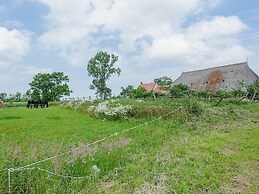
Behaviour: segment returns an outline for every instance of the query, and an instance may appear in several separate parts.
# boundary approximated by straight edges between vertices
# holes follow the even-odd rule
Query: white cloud
[[[187,29],[187,35],[197,39],[209,39],[216,38],[224,36],[228,36],[236,34],[242,31],[248,27],[237,17],[235,16],[223,17],[225,16],[218,16],[208,21],[201,21],[197,23],[194,24]]]
[[[13,94],[17,92],[18,91],[24,93],[29,89],[29,84],[32,80],[33,76],[39,73],[47,73],[52,72],[52,68],[47,68],[34,66],[22,65],[15,65],[11,66],[11,65],[7,67],[9,68],[3,69],[2,68],[1,73],[4,72],[4,73],[5,74],[0,76],[0,92],[5,92],[9,94]]]
[[[22,58],[26,55],[29,50],[30,46],[30,39],[27,35],[27,34],[20,31],[14,29],[9,31],[8,29],[1,27],[0,28],[0,68],[2,67],[6,67],[12,65],[22,60]]]
[[[194,65],[196,64],[210,66],[217,65],[228,62],[234,62],[238,61],[243,60],[247,57],[253,55],[250,51],[241,45],[240,45],[238,40],[232,36],[235,35],[246,29],[246,26],[241,20],[234,16],[226,17],[220,16],[222,17],[216,17],[210,20],[202,21],[193,24],[186,29],[185,29],[179,34],[172,34],[171,37],[159,38],[155,39],[151,47],[146,50],[144,56],[146,57],[150,56],[151,60],[158,59],[167,59],[172,61],[176,60],[180,60],[184,64]]]
[[[16,73],[20,75],[33,76],[39,73],[39,72],[42,73],[48,73],[52,71],[52,69],[50,68],[39,67],[30,65],[31,66],[18,65],[20,66],[16,66],[12,68],[12,72],[18,72]],[[32,78],[31,76],[30,80]]]
[[[76,49],[71,50],[70,48],[82,47],[83,43],[85,46],[84,52],[87,53],[87,49],[91,48],[91,33],[98,32],[98,27],[103,26],[106,33],[111,33],[117,30],[120,32],[119,37],[119,48],[121,53],[130,53],[136,51],[135,44],[135,40],[149,34],[152,38],[163,37],[170,37],[174,32],[178,32],[181,28],[182,23],[188,15],[192,15],[192,12],[201,8],[200,4],[201,0],[195,0],[191,1],[187,0],[177,1],[179,0],[165,0],[161,1],[151,0],[141,0],[143,1],[133,0],[129,1],[125,0],[110,0],[106,1],[100,0],[92,1],[88,0],[84,0],[77,2],[70,0],[57,1],[51,0],[40,0],[49,7],[49,13],[44,17],[47,25],[47,31],[38,39],[46,46],[57,49],[64,58],[71,59],[74,55],[82,57],[85,61],[86,58]],[[204,8],[209,5],[202,5],[203,10]],[[74,65],[75,61],[70,60]]]
[[[46,32],[38,40],[46,46],[59,52],[59,56],[67,60],[74,65],[79,65],[86,64],[98,49],[107,49],[117,53],[120,58],[117,64],[121,67],[122,71],[126,71],[125,76],[134,75],[139,74],[141,68],[150,81],[154,80],[151,76],[162,76],[161,73],[165,73],[169,76],[168,72],[177,72],[188,69],[201,68],[235,62],[238,62],[254,54],[243,46],[235,36],[241,33],[248,28],[237,16],[228,16],[202,17],[205,19],[199,19],[199,16],[220,5],[224,1],[220,0],[159,0],[109,0],[105,1],[101,0],[83,0],[79,1],[69,0],[39,0],[49,7],[49,13],[44,16],[46,24]],[[112,46],[102,45],[102,41],[112,40],[116,39],[116,48]],[[143,75],[133,81],[139,82]],[[129,79],[124,79],[124,81],[129,81]],[[184,69],[181,65],[185,65]]]
[[[39,40],[52,48],[58,49],[61,57],[68,59],[72,64],[81,63],[86,60],[87,52],[91,48],[91,54],[95,51],[91,47],[91,41],[100,41],[91,37],[91,33],[98,33],[98,27],[103,25],[103,30],[107,33],[111,33],[117,30],[120,32],[118,36],[119,40],[119,51],[121,55],[138,52],[138,55],[148,57],[148,53],[151,59],[156,57],[161,58],[168,58],[181,57],[192,52],[196,55],[198,51],[205,54],[213,49],[221,49],[230,46],[225,43],[219,44],[217,40],[226,36],[230,38],[223,40],[227,42],[234,40],[229,37],[238,33],[245,29],[246,25],[238,18],[234,16],[227,17],[221,16],[216,17],[209,20],[203,20],[192,24],[186,28],[182,27],[183,22],[190,16],[201,11],[218,6],[223,1],[219,0],[214,1],[210,0],[192,0],[194,1],[184,0],[180,1],[176,0],[164,0],[160,1],[152,0],[133,0],[129,1],[125,0],[109,0],[107,1],[97,0],[93,2],[89,0],[83,0],[79,2],[69,1],[40,0],[50,8],[50,12],[45,17],[49,30],[42,35]],[[141,44],[145,49],[149,50],[141,54],[136,45],[136,40],[148,35],[153,39],[153,45]],[[217,43],[216,47],[213,43]]]

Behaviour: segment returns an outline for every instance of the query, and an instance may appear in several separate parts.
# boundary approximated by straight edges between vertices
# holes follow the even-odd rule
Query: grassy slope
[[[259,126],[259,104],[248,104],[235,107],[229,105],[219,108],[211,108],[210,112],[206,112],[214,115],[208,115],[186,123],[182,123],[173,119],[159,121],[119,135],[99,144],[86,149],[76,151],[69,155],[41,165],[39,166],[65,175],[82,176],[91,174],[90,166],[97,165],[101,170],[97,176],[92,176],[86,180],[69,180],[47,175],[46,173],[37,171],[14,172],[12,179],[12,189],[17,192],[53,193],[71,193],[75,192],[90,193],[178,193],[231,193],[235,192],[254,193],[258,190],[259,158],[258,154]],[[55,107],[47,109],[36,109],[28,110],[22,107],[5,109],[0,114],[1,158],[0,169],[21,166],[62,152],[74,147],[83,145],[111,134],[117,131],[132,127],[147,120],[135,120],[123,122],[103,121],[91,118],[86,114]],[[7,171],[1,171],[0,192],[7,192]]]

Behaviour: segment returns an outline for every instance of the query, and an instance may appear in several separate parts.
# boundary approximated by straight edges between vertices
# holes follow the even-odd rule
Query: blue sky
[[[259,75],[259,61],[258,56],[259,46],[259,1],[255,0],[246,1],[242,0],[148,0],[35,0],[0,0],[0,92],[11,94],[18,92],[25,93],[34,74],[61,71],[70,77],[70,88],[74,91],[72,97],[93,96],[95,91],[88,90],[91,80],[86,71],[86,66],[90,58],[94,56],[98,51],[104,50],[120,56],[116,66],[121,68],[122,72],[120,77],[115,76],[110,79],[108,84],[112,89],[114,94],[118,94],[122,88],[130,84],[137,87],[140,82],[151,82],[156,78],[166,75],[175,79],[184,71],[199,69],[245,61],[248,59],[249,66]]]

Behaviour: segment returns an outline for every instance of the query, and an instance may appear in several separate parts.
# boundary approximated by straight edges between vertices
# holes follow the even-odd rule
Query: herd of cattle
[[[40,108],[38,107],[44,108],[48,108],[48,101],[42,100],[29,100],[27,103],[27,107],[28,109],[33,107],[36,108]],[[0,110],[2,110],[4,106],[4,103],[1,99],[0,101]]]
[[[37,108],[41,107],[42,108],[46,108],[44,107],[48,108],[48,101],[42,100],[29,100],[27,104],[27,108],[33,108],[31,107]]]

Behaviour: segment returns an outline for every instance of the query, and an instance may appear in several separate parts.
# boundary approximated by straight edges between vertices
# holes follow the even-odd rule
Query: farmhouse
[[[251,84],[259,78],[257,74],[249,67],[247,62],[238,63],[210,68],[192,71],[184,72],[173,82],[173,85],[180,84],[184,84],[195,90],[207,90],[212,91],[222,90],[229,91],[234,89],[238,87],[238,82],[240,81],[247,85]]]
[[[164,94],[168,93],[168,91],[164,89],[161,88],[156,82],[152,83],[145,83],[141,82],[139,86],[139,88],[144,88],[147,92],[151,92],[151,91],[155,93],[159,93]]]

